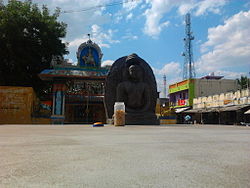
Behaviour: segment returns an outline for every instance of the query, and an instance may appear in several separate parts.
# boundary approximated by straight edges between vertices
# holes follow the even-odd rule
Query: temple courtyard
[[[88,125],[0,125],[0,187],[7,188],[92,188],[182,188],[190,187],[209,188],[221,187],[230,188],[245,188],[250,187],[250,127],[234,126],[202,125],[135,126],[116,127],[112,126],[98,127],[92,127]]]

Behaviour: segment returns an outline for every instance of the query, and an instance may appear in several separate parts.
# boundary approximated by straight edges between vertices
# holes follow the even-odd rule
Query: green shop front
[[[182,112],[192,107],[193,103],[194,93],[194,79],[188,79],[180,82],[174,83],[176,84],[169,85],[169,91],[170,105],[172,109],[173,107],[177,115],[177,122],[182,123],[184,118],[181,112]]]

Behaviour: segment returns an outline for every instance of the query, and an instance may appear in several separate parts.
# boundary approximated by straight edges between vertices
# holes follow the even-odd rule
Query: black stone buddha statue
[[[127,124],[139,124],[144,125],[155,124],[159,124],[155,114],[155,109],[157,94],[155,78],[153,74],[152,70],[148,64],[142,59],[135,54],[131,54],[131,55],[121,58],[114,62],[107,77],[106,83],[105,94],[105,104],[108,116],[108,118],[111,118],[113,114],[113,106],[115,102],[124,102],[126,111],[125,122]]]

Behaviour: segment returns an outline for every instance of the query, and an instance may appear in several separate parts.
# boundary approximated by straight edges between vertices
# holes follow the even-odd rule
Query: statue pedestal
[[[153,113],[126,113],[125,118],[125,124],[128,125],[159,125],[160,123],[159,119],[157,119],[157,116]]]

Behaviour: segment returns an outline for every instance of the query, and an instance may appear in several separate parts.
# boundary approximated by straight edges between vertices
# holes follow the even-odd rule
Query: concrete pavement
[[[134,126],[116,127],[110,126],[94,128],[86,125],[1,125],[0,129],[0,187],[7,188],[73,188],[163,188],[188,188],[192,187],[211,188],[219,187],[232,188],[250,188],[250,127],[222,126],[210,126],[206,125],[200,126]]]

